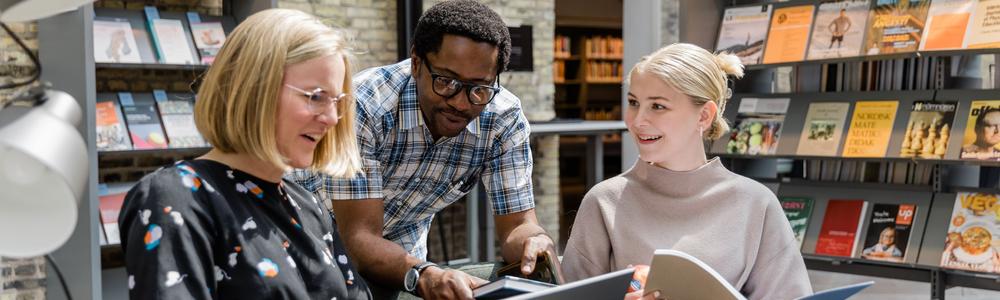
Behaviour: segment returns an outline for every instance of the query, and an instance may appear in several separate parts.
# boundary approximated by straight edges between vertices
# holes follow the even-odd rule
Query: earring
[[[698,127],[699,133],[701,135],[705,134],[704,133],[704,128],[701,126]]]

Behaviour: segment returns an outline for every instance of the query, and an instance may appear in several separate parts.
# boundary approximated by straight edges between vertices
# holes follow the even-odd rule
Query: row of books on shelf
[[[773,8],[771,4],[727,8],[723,13],[716,50],[737,54],[746,65],[795,62],[811,60],[929,51],[995,48],[1000,47],[1000,12],[997,8],[1000,0],[932,0],[887,1],[853,0],[839,1],[823,0],[816,3]]]
[[[586,75],[587,80],[600,81],[622,81],[623,65],[620,61],[592,61],[586,63],[587,72]]]
[[[167,93],[162,90],[155,90],[151,93],[132,93],[128,92],[112,93],[99,93],[96,105],[96,146],[99,151],[113,151],[176,148],[192,148],[208,146],[195,126],[193,111],[195,95],[186,93]]]
[[[907,161],[897,161],[893,162],[827,159],[812,159],[803,161],[802,174],[796,174],[805,179],[815,181],[828,181],[874,183],[921,185],[929,185],[932,181],[934,164],[917,164]]]
[[[561,35],[557,34],[554,39],[554,58],[568,58],[572,56],[571,39],[569,36]]]
[[[887,203],[873,203],[860,199],[830,199],[827,204],[815,246],[814,254],[902,263],[915,260],[921,246],[910,242],[911,236],[922,234],[913,231],[915,217],[929,213],[928,208],[912,203],[895,204]],[[1000,194],[961,192],[955,198],[946,236],[942,241],[922,241],[925,248],[932,243],[940,243],[944,250],[941,255],[939,266],[945,268],[1000,274],[1000,229],[1000,207],[997,203]],[[813,208],[813,199],[806,197],[782,197],[780,201],[798,242],[802,246],[809,225]]]
[[[596,58],[619,59],[623,57],[623,48],[624,46],[622,38],[609,35],[591,36],[583,37],[583,49],[585,57]],[[556,35],[554,41],[554,58],[569,58],[575,52],[572,47],[572,38],[565,35]]]
[[[586,110],[584,117],[585,120],[620,120],[621,112],[620,108],[617,107],[609,109],[590,109]]]
[[[879,100],[875,101],[855,101],[851,121],[847,125],[847,118],[852,106],[852,102],[814,102],[809,104],[795,154],[803,156],[882,157],[886,156],[899,104],[897,100]],[[728,138],[720,139],[724,145],[725,153],[749,155],[771,155],[776,154],[790,100],[786,98],[742,98],[739,104],[734,127]],[[915,101],[910,108],[909,118],[902,136],[899,153],[893,156],[905,158],[940,159],[945,157],[956,117],[956,112],[961,104],[957,101]],[[959,159],[1000,161],[1000,100],[973,100],[965,124],[965,132],[960,136],[962,143]],[[844,140],[842,152],[836,151]],[[842,137],[846,128],[846,138]]]
[[[225,41],[226,35],[221,22],[202,21],[202,16],[195,12],[190,12],[181,17],[175,18],[161,17],[156,7],[148,6],[141,12],[122,12],[113,16],[102,16],[99,12],[93,23],[93,42],[95,63],[153,63],[191,65],[198,64],[211,64]]]

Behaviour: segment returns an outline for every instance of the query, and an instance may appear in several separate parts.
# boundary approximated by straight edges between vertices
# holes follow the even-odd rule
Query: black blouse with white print
[[[278,183],[269,182],[211,160],[188,160],[160,170],[145,177],[127,194],[119,220],[122,245],[125,251],[130,299],[371,299],[371,293],[350,262],[330,212],[308,192],[288,179]]]

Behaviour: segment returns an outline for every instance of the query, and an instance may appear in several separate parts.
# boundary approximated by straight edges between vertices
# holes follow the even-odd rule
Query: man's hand
[[[473,299],[472,289],[488,282],[458,270],[448,269],[444,269],[434,266],[425,269],[419,277],[417,286],[419,293],[423,299]]]
[[[550,237],[545,234],[540,234],[524,239],[523,242],[523,253],[521,259],[521,272],[526,276],[532,273],[534,270],[538,256],[545,254],[556,260],[554,244]]]

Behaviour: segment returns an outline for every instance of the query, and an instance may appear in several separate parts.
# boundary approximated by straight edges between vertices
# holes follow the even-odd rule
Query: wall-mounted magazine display
[[[976,5],[975,0],[934,0],[931,4],[919,49],[922,51],[945,50],[960,49],[964,48],[964,42]]]
[[[96,127],[96,147],[98,151],[107,151],[132,150],[132,143],[128,134],[124,116],[117,100],[117,95],[113,93],[99,93],[96,105]]]
[[[865,55],[871,55],[904,53],[916,51],[920,45],[920,41],[931,0],[878,0],[874,8],[871,12],[864,47]]]
[[[112,20],[94,20],[93,25],[93,36],[94,58],[96,63],[142,63],[142,59],[139,53],[139,48],[134,35],[133,30],[128,20],[118,19]]]
[[[857,101],[846,139],[842,156],[847,157],[881,157],[885,156],[891,135],[894,121],[899,102],[895,100],[891,101]]]
[[[154,90],[153,94],[157,104],[164,129],[169,141],[169,147],[174,148],[185,148],[204,147],[208,146],[200,134],[195,125],[193,113],[194,95],[190,94],[168,94],[162,90]]]
[[[917,101],[913,103],[900,151],[900,157],[915,157],[927,159],[943,159],[947,151],[947,145],[949,141],[952,124],[958,105],[956,101],[939,102],[927,101]]]
[[[739,57],[744,65],[761,64],[772,8],[771,4],[766,5],[727,8],[724,13],[716,46],[716,52],[725,52],[733,54]]]
[[[772,155],[776,152],[783,122],[790,102],[790,98],[774,98],[770,99],[752,98],[743,98],[740,102],[736,119],[735,127],[726,146],[726,152],[733,154],[762,155]]]
[[[142,94],[133,95],[132,93],[123,92],[119,94],[119,101],[126,119],[133,145],[135,150],[166,148],[168,147],[166,137],[161,126],[159,115],[157,111],[155,102],[149,94],[149,98]]]
[[[798,155],[825,156],[836,156],[839,144],[842,139],[842,134],[844,130],[846,120],[850,107],[850,103],[846,102],[817,102],[810,103],[796,153]]]
[[[816,243],[815,252],[817,254],[848,257],[856,257],[856,246],[859,242],[861,236],[860,231],[865,220],[864,213],[868,205],[867,201],[861,200],[830,200],[827,205],[820,232]]]
[[[907,254],[908,242],[917,208],[914,204],[881,204],[874,204],[869,220],[867,232],[865,238],[864,248],[861,253],[861,257],[866,259],[896,262],[903,262]]]
[[[795,237],[798,243],[799,249],[802,246],[812,211],[813,200],[809,198],[797,197],[781,197],[779,200],[786,216],[792,228]]]
[[[992,273],[1000,273],[1000,229],[1000,205],[997,194],[960,192],[956,197],[945,242],[945,249],[942,254],[940,267]]]
[[[765,53],[763,59],[763,63],[774,63],[795,62],[804,60],[806,52],[806,48],[809,41],[809,34],[813,19],[814,10],[815,6],[810,4],[797,6],[786,7],[775,9],[771,20],[765,48]]]
[[[1000,0],[980,0],[975,2],[976,4],[975,12],[965,40],[965,48],[970,49],[995,48],[1000,48]]]
[[[861,52],[863,40],[869,14],[870,2],[866,0],[851,0],[847,1],[824,1],[819,5],[811,35],[807,59],[812,60],[859,56]]]
[[[960,159],[983,160],[989,160],[1000,161],[1000,148],[997,147],[1000,142],[1000,100],[980,100],[972,102],[963,139]]]

